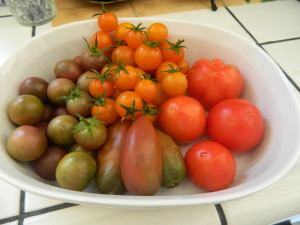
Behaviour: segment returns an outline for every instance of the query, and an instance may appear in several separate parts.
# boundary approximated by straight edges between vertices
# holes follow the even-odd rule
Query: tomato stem
[[[181,40],[180,38],[176,43],[172,43],[167,40],[165,40],[171,47],[164,49],[167,50],[174,50],[177,55],[181,54],[180,53],[179,49],[182,48],[188,48],[185,46],[181,45],[184,41],[184,39]]]
[[[144,111],[144,109],[136,109],[135,106],[135,100],[134,98],[131,106],[129,106],[129,107],[122,104],[119,105],[126,110],[126,112],[124,116],[122,118],[123,121],[127,116],[130,116],[133,122],[134,120],[135,122],[135,112]]]

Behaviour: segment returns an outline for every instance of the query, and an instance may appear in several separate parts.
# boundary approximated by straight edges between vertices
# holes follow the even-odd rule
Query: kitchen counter
[[[41,224],[45,225],[62,224],[80,225],[85,224],[91,225],[95,224],[116,225],[155,225],[197,225],[201,224],[210,225],[265,225],[274,223],[294,215],[300,214],[300,158],[284,177],[269,187],[253,195],[240,199],[219,204],[179,208],[146,210],[131,210],[79,205],[46,198],[21,190],[0,179],[0,224],[13,225],[30,225]],[[217,1],[219,9],[213,12],[207,2],[201,8],[199,1],[187,1],[197,5],[183,7],[183,1],[170,0],[162,3],[164,7],[158,7],[156,0],[151,9],[157,7],[157,11],[145,11],[141,10],[142,1],[129,1],[125,8],[125,2],[120,3],[123,8],[123,12],[119,7],[118,16],[127,17],[133,16],[138,17],[149,16],[161,18],[172,18],[204,23],[218,26],[238,34],[255,43],[274,59],[290,82],[290,87],[298,98],[300,103],[300,13],[300,1],[294,0],[275,1],[261,3],[257,1],[251,4],[227,4],[231,1]],[[35,29],[19,25],[14,19],[5,4],[0,1],[0,66],[11,53],[32,37],[61,24],[87,19],[92,12],[97,11],[98,4],[80,3],[75,7],[68,1],[57,1],[58,11],[57,17],[51,23],[40,26]],[[167,7],[167,3],[181,6],[181,10]],[[150,4],[149,0],[145,0],[144,4]],[[87,7],[91,7],[87,13]]]

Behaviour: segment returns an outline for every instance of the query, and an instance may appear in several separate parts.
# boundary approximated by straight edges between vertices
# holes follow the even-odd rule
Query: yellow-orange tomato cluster
[[[114,103],[115,106],[112,115],[117,115],[126,119],[133,119],[142,114],[146,115],[153,123],[158,112],[158,107],[168,98],[185,94],[188,85],[186,74],[189,69],[189,64],[185,59],[185,47],[183,44],[184,40],[168,40],[168,28],[163,24],[157,21],[145,28],[142,23],[134,24],[127,22],[118,23],[118,17],[113,13],[109,12],[105,12],[98,17],[98,22],[99,30],[94,33],[90,39],[90,46],[105,52],[107,58],[105,63],[100,71],[91,70],[98,75],[94,79],[90,79],[88,91],[95,98],[100,96],[111,99],[105,102],[110,105]],[[92,116],[103,112],[95,107],[92,110]],[[109,124],[113,122],[118,118],[114,116],[115,119],[105,120]],[[103,115],[99,115],[98,119],[103,119]]]

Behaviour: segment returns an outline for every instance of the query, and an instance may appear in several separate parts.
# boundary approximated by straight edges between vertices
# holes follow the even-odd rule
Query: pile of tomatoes
[[[119,23],[116,14],[104,10],[98,17],[99,30],[88,40],[84,38],[86,49],[82,54],[71,59],[64,59],[57,62],[54,68],[54,77],[49,83],[40,77],[30,77],[21,82],[19,90],[20,95],[10,101],[8,108],[8,117],[17,126],[7,138],[7,151],[15,160],[32,162],[34,169],[39,176],[50,180],[55,179],[60,187],[68,189],[82,191],[95,179],[100,193],[121,194],[127,191],[137,195],[154,195],[161,186],[169,188],[178,186],[187,174],[194,184],[207,191],[217,191],[228,187],[233,183],[236,170],[234,154],[251,150],[259,143],[263,136],[263,118],[258,108],[249,101],[239,98],[244,88],[244,83],[242,75],[237,67],[223,62],[219,59],[199,59],[190,67],[189,62],[185,60],[185,51],[184,40],[169,40],[168,29],[163,23],[157,22],[145,28],[142,23],[134,24],[127,22]],[[185,156],[181,153],[179,145],[192,144]],[[205,135],[206,141],[199,141]]]

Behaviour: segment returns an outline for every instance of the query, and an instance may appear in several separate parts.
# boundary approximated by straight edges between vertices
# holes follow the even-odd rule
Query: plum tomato
[[[45,112],[45,108],[43,102],[37,97],[33,95],[20,95],[11,100],[8,106],[8,110],[7,111],[9,119],[14,123],[18,125],[32,125],[37,123],[41,121],[43,118]]]
[[[176,143],[189,143],[194,141],[200,137],[203,133],[205,128],[206,120],[206,113],[202,105],[195,99],[191,97],[187,96],[177,96],[175,97],[171,97],[161,104],[160,109],[161,111],[158,116],[158,123],[161,130],[168,134],[173,138]]]
[[[64,59],[57,62],[54,68],[55,77],[58,78],[64,78],[74,81],[72,82],[76,82],[80,75],[82,74],[83,70],[81,66],[77,62],[72,59]]]
[[[185,161],[187,169],[187,173],[192,182],[197,186],[207,191],[217,191],[222,190],[229,187],[233,182],[235,177],[236,169],[236,163],[234,158],[231,152],[227,148],[220,144],[216,142],[210,141],[202,141],[204,142],[199,142],[190,147],[186,153],[185,157]]]
[[[30,94],[28,95],[33,95],[39,98],[43,101],[45,101],[48,99],[47,92],[48,82],[43,79],[44,78],[36,77],[28,77],[30,78],[26,78],[21,84],[19,88],[19,95]]]
[[[67,146],[73,144],[75,140],[74,140],[72,132],[78,121],[74,116],[68,115],[60,115],[58,116],[53,118],[49,123],[47,129],[47,135],[50,139],[51,141],[60,146]]]
[[[60,187],[67,189],[78,191],[83,191],[90,183],[94,177],[96,172],[97,167],[96,160],[89,154],[85,152],[72,152],[65,155],[59,162],[57,166],[55,174],[56,174],[56,179]]]
[[[54,146],[49,146],[42,156],[33,162],[35,172],[41,177],[47,180],[55,180],[55,173],[57,165],[63,156],[64,157],[67,153],[67,152],[61,148],[53,145]]]
[[[143,116],[139,116],[133,123],[129,128],[126,134],[125,141],[122,149],[121,156],[121,172],[124,184],[127,190],[132,193],[136,195],[153,195],[157,192],[161,185],[162,175],[162,166],[161,153],[159,141],[155,130],[151,122]]]
[[[35,160],[41,156],[46,150],[48,142],[46,136],[39,128],[29,125],[23,125],[14,129],[9,135],[7,139],[6,145],[8,154],[13,158],[20,161],[31,161]]]
[[[264,124],[262,115],[259,109],[252,103],[247,100],[243,99],[227,99],[229,100],[224,100],[218,103],[210,109],[207,118],[207,134],[209,138],[223,145],[227,148],[232,152],[236,153],[248,151],[254,148],[260,141],[263,137],[264,129]]]
[[[60,100],[58,99],[59,97],[69,95],[71,90],[76,88],[74,87],[76,86],[74,82],[68,79],[64,78],[59,78],[52,80],[49,84],[47,90],[47,94],[49,98],[49,99],[52,103],[64,105],[65,103],[65,101],[64,100]]]
[[[192,67],[187,74],[188,86],[187,91],[189,95],[195,98],[201,102],[205,108],[210,108],[217,103],[223,100],[231,98],[235,98],[239,97],[243,89],[244,83],[242,75],[238,68],[234,65],[226,64],[220,59],[207,60],[209,59],[202,58],[197,61]]]

